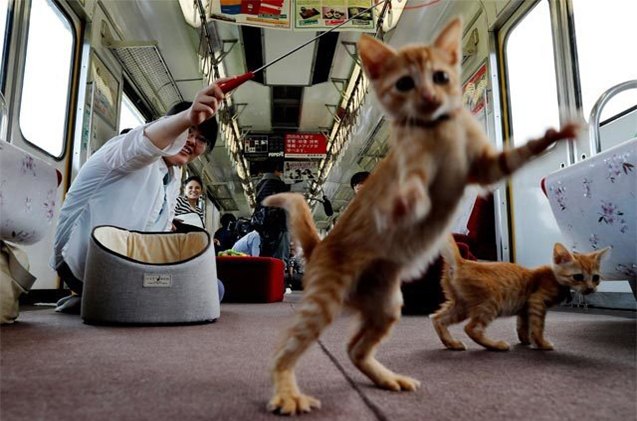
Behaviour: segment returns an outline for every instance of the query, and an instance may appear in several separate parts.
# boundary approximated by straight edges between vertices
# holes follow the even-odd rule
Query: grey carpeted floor
[[[267,367],[273,350],[294,309],[293,302],[270,304],[222,304],[222,317],[214,324],[154,327],[113,327],[84,325],[78,316],[59,314],[49,308],[22,312],[17,324],[0,327],[0,419],[4,421],[33,420],[239,420],[278,419],[264,409],[271,392]],[[323,409],[304,415],[303,419],[358,420],[637,420],[636,318],[580,312],[550,311],[547,321],[547,336],[555,345],[555,352],[536,351],[519,345],[505,353],[487,352],[467,338],[460,325],[451,331],[470,348],[463,353],[444,350],[426,316],[403,317],[389,340],[379,348],[378,356],[389,368],[421,380],[422,388],[416,392],[389,392],[376,388],[349,363],[344,347],[350,333],[350,319],[342,316],[302,358],[297,374],[302,389],[322,400]],[[488,330],[489,336],[515,343],[514,318],[498,319]]]

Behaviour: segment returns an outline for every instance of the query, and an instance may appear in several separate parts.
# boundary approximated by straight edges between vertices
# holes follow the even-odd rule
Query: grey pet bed
[[[81,316],[86,323],[183,323],[213,321],[219,317],[220,313],[214,248],[208,233],[204,231],[185,233],[155,232],[150,233],[131,231],[112,226],[98,226],[93,230],[89,246],[82,301]]]

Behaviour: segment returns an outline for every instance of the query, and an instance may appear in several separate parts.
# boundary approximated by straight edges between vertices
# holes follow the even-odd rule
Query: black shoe
[[[81,306],[81,296],[75,295],[71,295],[60,299],[57,303],[57,307],[54,311],[69,314],[80,314]]]

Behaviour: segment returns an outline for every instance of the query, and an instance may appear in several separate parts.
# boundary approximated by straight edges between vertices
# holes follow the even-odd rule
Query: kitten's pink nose
[[[436,99],[435,94],[432,93],[428,91],[423,91],[422,94],[422,98],[429,103],[435,103],[436,101]]]

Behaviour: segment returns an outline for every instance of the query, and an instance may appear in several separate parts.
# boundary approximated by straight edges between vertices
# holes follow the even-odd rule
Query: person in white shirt
[[[180,167],[192,161],[214,145],[217,137],[217,123],[214,117],[222,102],[224,95],[217,83],[225,80],[221,79],[198,92],[192,104],[178,103],[165,117],[113,138],[92,155],[82,167],[67,194],[61,209],[54,242],[54,253],[50,263],[74,294],[58,301],[58,311],[79,312],[79,296],[82,292],[87,250],[92,229],[99,225],[114,225],[128,230],[149,231],[171,231],[176,199],[179,194],[181,175]]]
[[[248,233],[235,242],[236,243],[232,246],[232,250],[250,255],[251,256],[260,256],[261,252],[261,240],[260,236],[258,232],[253,230]]]

